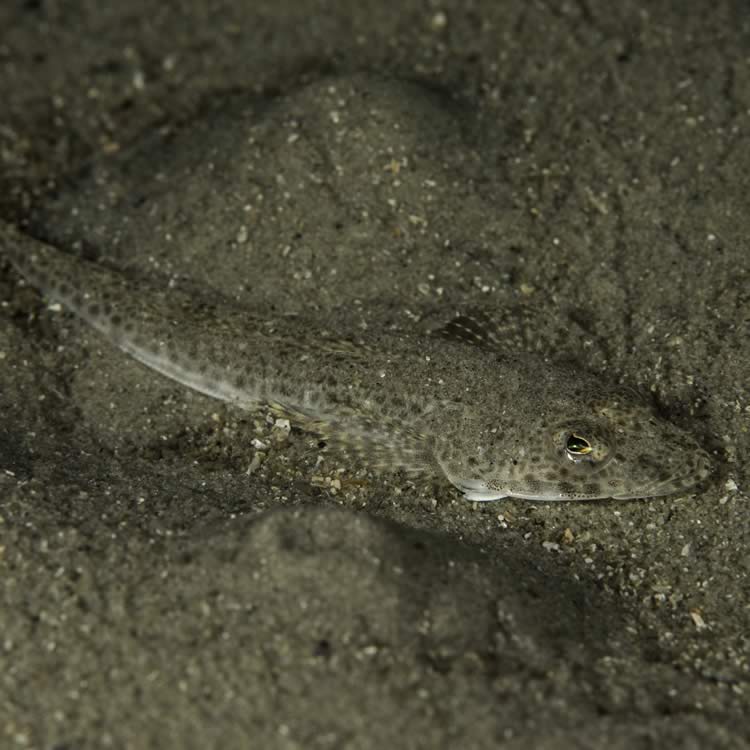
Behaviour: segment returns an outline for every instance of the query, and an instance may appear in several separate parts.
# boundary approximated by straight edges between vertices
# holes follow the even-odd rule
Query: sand
[[[509,334],[526,346],[646,391],[666,416],[698,436],[717,461],[715,477],[696,493],[646,501],[543,504],[512,500],[473,505],[445,484],[374,475],[329,455],[315,439],[194,394],[129,360],[72,317],[46,305],[5,263],[0,272],[0,744],[10,748],[740,748],[749,746],[748,453],[750,438],[750,256],[747,203],[750,186],[750,26],[740,3],[632,4],[424,3],[175,3],[157,10],[141,0],[121,5],[29,3],[0,10],[0,215],[69,250],[103,259],[130,272],[195,289],[196,300],[235,304],[249,313],[315,315],[334,328],[428,327],[462,309],[493,309],[509,321]],[[238,188],[237,165],[249,164],[246,203]],[[321,189],[298,189],[314,174]]]

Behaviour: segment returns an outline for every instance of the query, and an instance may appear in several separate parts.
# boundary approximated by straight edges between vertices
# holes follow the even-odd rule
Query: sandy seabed
[[[750,17],[739,3],[427,3],[217,2],[153,5],[140,0],[125,4],[29,2],[0,8],[0,215],[65,249],[105,259],[130,273],[187,286],[203,304],[227,299],[254,315],[294,313],[324,319],[331,329],[423,326],[462,310],[488,307],[507,320],[513,341],[649,392],[663,414],[695,434],[716,459],[716,476],[698,492],[648,501],[542,504],[514,501],[468,504],[448,485],[373,475],[325,453],[314,439],[194,394],[129,360],[68,314],[50,308],[3,263],[0,279],[0,746],[12,748],[622,748],[741,748],[750,746],[747,465],[750,436],[750,257],[747,198],[750,193]]]

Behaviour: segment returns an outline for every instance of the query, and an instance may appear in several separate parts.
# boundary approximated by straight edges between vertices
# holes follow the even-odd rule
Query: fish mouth
[[[629,500],[663,496],[691,490],[709,478],[713,472],[714,465],[707,453],[701,453],[696,458],[689,472],[675,474],[666,478],[661,478],[634,488],[608,493],[565,492],[560,490],[558,483],[541,481],[526,490],[513,481],[505,485],[479,479],[460,479],[456,477],[448,477],[452,484],[461,491],[465,499],[476,502],[484,502],[497,500],[508,497],[540,502],[562,502],[600,500],[606,499]]]

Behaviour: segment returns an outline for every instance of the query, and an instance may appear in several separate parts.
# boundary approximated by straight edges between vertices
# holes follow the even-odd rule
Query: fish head
[[[628,392],[604,394],[600,388],[593,388],[595,399],[582,398],[580,388],[569,395],[559,393],[553,398],[540,394],[526,402],[522,399],[513,405],[513,420],[504,416],[494,420],[491,411],[464,413],[453,436],[459,438],[453,445],[446,439],[436,457],[447,478],[471,500],[493,500],[508,496],[540,501],[588,500],[608,498],[625,499],[652,497],[687,491],[707,478],[713,468],[707,452],[693,436],[658,415],[648,403]]]

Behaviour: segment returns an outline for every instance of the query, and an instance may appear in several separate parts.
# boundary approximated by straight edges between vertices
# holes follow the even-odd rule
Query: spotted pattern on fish
[[[509,496],[538,500],[559,500],[648,497],[687,491],[710,475],[711,459],[692,436],[656,415],[647,401],[575,366],[551,364],[537,355],[503,350],[502,329],[481,316],[459,316],[433,335],[387,331],[341,338],[292,316],[265,321],[230,305],[211,305],[181,291],[141,281],[65,252],[0,222],[0,248],[27,281],[80,316],[117,347],[154,370],[197,391],[246,409],[269,408],[304,430],[323,436],[329,447],[378,471],[404,470],[418,476],[443,475],[471,500],[493,500]]]

